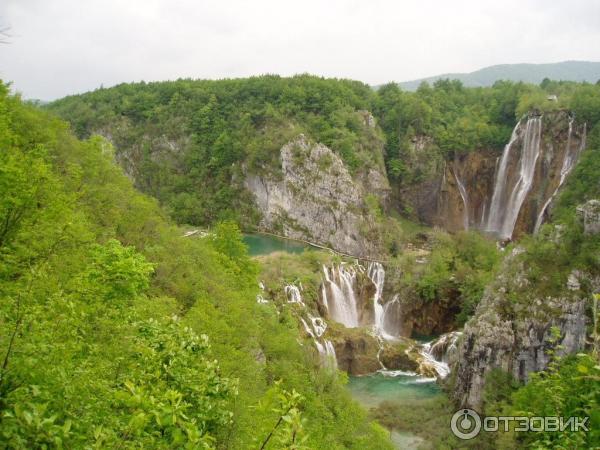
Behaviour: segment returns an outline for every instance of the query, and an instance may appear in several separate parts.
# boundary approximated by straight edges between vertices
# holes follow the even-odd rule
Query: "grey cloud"
[[[172,79],[180,77],[207,78],[239,77],[265,73],[288,75],[304,72],[357,79],[374,84],[392,80],[404,80],[446,72],[470,71],[491,64],[518,62],[550,62],[571,59],[600,60],[600,4],[594,0],[576,0],[568,3],[537,0],[507,0],[503,2],[411,0],[405,1],[308,0],[300,1],[272,0],[127,0],[4,0],[0,6],[0,22],[11,26],[11,44],[0,46],[0,78],[10,82],[27,97],[49,99],[126,81]]]

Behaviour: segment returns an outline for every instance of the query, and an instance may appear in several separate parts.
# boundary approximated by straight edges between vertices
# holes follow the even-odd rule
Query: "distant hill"
[[[576,61],[565,61],[565,62],[541,64],[504,64],[491,66],[469,73],[448,73],[430,77],[398,83],[404,90],[415,91],[421,82],[425,81],[432,83],[439,79],[447,78],[461,80],[465,86],[474,87],[491,86],[496,80],[505,80],[520,81],[538,84],[545,78],[555,80],[576,81],[580,82],[585,81],[594,83],[600,79],[600,62]]]

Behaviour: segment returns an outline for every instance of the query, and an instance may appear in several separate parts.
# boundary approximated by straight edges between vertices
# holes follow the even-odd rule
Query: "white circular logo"
[[[451,420],[451,429],[454,435],[460,439],[467,440],[471,439],[478,435],[481,429],[481,419],[478,413],[471,409],[461,409],[456,411]]]

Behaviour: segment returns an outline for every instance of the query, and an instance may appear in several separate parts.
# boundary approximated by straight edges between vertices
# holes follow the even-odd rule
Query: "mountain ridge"
[[[545,78],[563,81],[589,82],[594,83],[600,80],[600,62],[569,60],[555,63],[544,63],[538,64],[532,63],[500,64],[485,67],[472,72],[458,73],[447,73],[396,83],[402,88],[409,91],[415,91],[422,82],[432,83],[440,79],[459,79],[466,87],[480,87],[491,86],[495,82],[499,80],[521,81],[529,83],[538,84]]]

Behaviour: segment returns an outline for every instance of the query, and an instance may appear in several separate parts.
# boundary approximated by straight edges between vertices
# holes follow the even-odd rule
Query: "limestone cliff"
[[[586,333],[586,303],[589,295],[581,289],[581,274],[573,273],[563,291],[550,295],[540,295],[527,277],[527,271],[519,257],[521,249],[516,249],[505,261],[503,269],[495,281],[488,287],[474,315],[465,326],[459,349],[455,372],[454,397],[461,406],[479,408],[482,404],[482,397],[487,375],[494,369],[502,369],[521,382],[526,382],[530,373],[545,369],[549,363],[551,350],[560,355],[576,353],[584,348]],[[559,332],[556,336],[553,329]]]
[[[385,202],[389,188],[385,174],[374,167],[370,168],[362,181],[353,177],[339,156],[323,144],[310,142],[303,134],[294,140],[283,146],[280,153],[281,173],[269,175],[259,175],[248,173],[244,183],[246,188],[254,194],[258,208],[262,214],[261,229],[282,234],[287,237],[306,240],[327,246],[339,251],[363,257],[375,255],[378,250],[373,242],[365,237],[374,224],[366,208],[365,199],[368,194],[375,195],[381,202]]]

